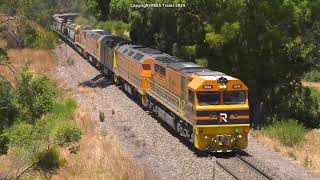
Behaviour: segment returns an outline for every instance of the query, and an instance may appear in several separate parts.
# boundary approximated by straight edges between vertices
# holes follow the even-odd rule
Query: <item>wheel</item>
[[[116,85],[120,85],[120,82],[118,77],[115,73],[113,76],[113,80]]]
[[[180,121],[177,121],[176,126],[176,130],[181,137],[185,137],[184,133],[184,129]]]

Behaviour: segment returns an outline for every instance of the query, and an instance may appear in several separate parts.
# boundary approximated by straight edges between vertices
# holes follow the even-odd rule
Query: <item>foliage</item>
[[[77,106],[76,102],[72,99],[67,99],[61,102],[58,102],[54,103],[53,108],[53,113],[55,116],[56,117],[62,119],[72,119],[73,117],[73,115],[77,107]]]
[[[9,58],[7,53],[4,49],[0,48],[0,64],[3,63],[5,63],[9,61]]]
[[[306,133],[306,130],[303,125],[299,124],[298,121],[291,119],[287,120],[274,122],[272,125],[264,129],[263,128],[263,133],[272,138],[275,138],[280,140],[280,142],[287,146],[292,147],[302,142]]]
[[[69,146],[72,144],[79,142],[81,138],[81,130],[78,128],[70,126],[66,126],[59,129],[55,137],[55,140],[58,145],[62,147]]]
[[[30,27],[30,28],[26,30],[26,35],[24,41],[24,45],[25,47],[36,48],[43,48],[52,49],[55,47],[55,43],[56,39],[55,35],[53,32],[45,31],[38,31],[34,28]]]
[[[296,119],[300,119],[300,122],[309,128],[319,128],[320,126],[320,98],[315,96],[311,94],[311,90],[308,88],[303,88],[297,90],[293,93],[287,94],[289,95],[285,98],[280,98],[279,100],[284,102],[280,103],[279,102],[280,106],[278,109],[282,109],[287,111],[277,112],[275,113],[278,114],[282,117],[286,117],[288,118],[293,117]]]
[[[14,101],[14,97],[13,90],[11,85],[8,81],[4,79],[0,79],[0,134],[1,134],[3,130],[7,128],[13,124],[15,117],[16,119],[17,111],[16,106]]]
[[[39,161],[36,164],[35,169],[38,169],[36,170],[44,172],[47,174],[55,174],[61,167],[65,166],[66,162],[65,159],[61,158],[59,150],[56,148],[52,148],[47,151],[42,151],[44,152],[39,153],[38,157]]]
[[[108,20],[109,12],[109,5],[111,0],[88,0],[87,4],[90,11],[100,20],[104,21]]]
[[[320,90],[319,89],[314,87],[310,87],[311,95],[313,98],[316,98],[320,100]]]
[[[66,63],[70,66],[74,65],[74,61],[70,56],[68,59],[67,57]]]
[[[195,62],[200,65],[206,67],[208,66],[208,60],[204,58],[198,58],[200,59],[196,59]]]
[[[9,140],[6,136],[0,135],[0,155],[7,154],[7,152],[9,148]]]
[[[105,120],[105,116],[104,112],[99,111],[99,118],[100,122],[104,122]]]
[[[75,153],[79,150],[79,146],[72,146],[81,140],[81,132],[79,128],[75,127],[74,122],[70,121],[73,117],[74,112],[77,106],[75,101],[71,99],[56,99],[57,90],[49,79],[43,75],[34,75],[26,65],[21,72],[17,86],[13,87],[10,82],[1,76],[0,83],[0,155],[7,154],[16,157],[11,161],[12,166],[10,169],[16,172],[7,172],[8,176],[18,179],[25,173],[31,170],[36,170],[45,174],[47,178],[51,177],[57,170],[65,164],[65,160],[59,156],[58,146],[68,146],[70,153]],[[0,52],[3,57],[7,57],[6,51]],[[7,62],[9,58],[3,58]]]
[[[304,74],[304,80],[308,81],[312,81],[316,82],[314,81],[320,82],[320,71],[318,70],[314,70],[309,72],[308,72]]]
[[[83,25],[88,25],[89,24],[89,20],[86,18],[82,16],[78,16],[80,17],[75,18],[74,22],[76,23],[74,24]]]
[[[21,119],[29,122],[30,123],[34,123],[36,119],[40,118],[45,114],[53,110],[53,103],[55,95],[55,90],[53,85],[50,81],[46,76],[36,76],[35,78],[28,68],[24,68],[21,74],[21,77],[18,83],[17,88],[17,100],[19,104],[19,111],[21,112],[20,117]]]
[[[59,102],[54,103],[54,109],[52,113],[48,113],[40,119],[31,124],[25,121],[16,121],[15,125],[5,130],[4,137],[9,140],[9,149],[18,150],[20,155],[19,161],[24,163],[17,163],[23,165],[15,168],[24,169],[25,171],[36,170],[41,172],[48,176],[50,176],[66,163],[64,159],[61,158],[57,150],[58,146],[69,147],[70,153],[74,153],[80,148],[74,144],[80,141],[81,135],[80,129],[76,128],[72,121],[70,121],[75,110],[76,106],[75,102],[72,100],[63,100]],[[23,173],[24,171],[21,171],[15,174]]]
[[[128,38],[129,37],[124,34],[127,32],[129,32],[130,28],[131,27],[127,24],[121,21],[116,21],[108,20],[110,21],[100,22],[97,25],[98,29],[99,28],[116,35],[126,38]]]

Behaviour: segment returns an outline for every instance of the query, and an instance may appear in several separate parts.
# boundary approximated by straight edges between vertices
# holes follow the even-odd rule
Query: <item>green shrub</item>
[[[67,58],[66,62],[69,66],[74,65],[74,60],[73,59],[69,57],[70,58]]]
[[[279,121],[275,122],[267,128],[263,129],[263,133],[272,138],[278,139],[280,142],[287,146],[292,147],[298,144],[303,140],[306,133],[306,129],[303,125],[299,124],[297,120],[290,119],[286,121]]]
[[[307,73],[305,73],[304,78],[304,80],[309,81],[320,81],[320,70],[315,70]]]
[[[7,154],[9,146],[9,140],[6,136],[2,135],[0,135],[0,155]]]
[[[56,134],[55,139],[55,141],[59,146],[64,147],[71,145],[71,144],[79,142],[81,138],[81,130],[79,128],[70,126],[68,126],[60,128]]]
[[[45,114],[53,110],[53,104],[56,90],[52,82],[45,76],[38,76],[34,77],[32,72],[28,68],[24,68],[17,86],[17,95],[16,95],[19,106],[20,116],[21,119],[30,122],[28,123],[33,123],[40,118]]]
[[[287,94],[283,99],[279,107],[279,111],[277,114],[279,114],[282,120],[283,119],[289,119],[291,118],[296,119],[306,127],[309,128],[319,128],[320,126],[320,98],[315,97],[317,93],[311,91],[313,90],[309,88],[302,88],[298,90],[297,90],[290,94]]]
[[[100,122],[104,122],[105,120],[105,116],[104,112],[99,111],[99,118]]]
[[[19,121],[21,122],[18,122],[10,128],[5,131],[4,135],[9,139],[10,145],[11,146],[18,147],[23,149],[27,151],[37,151],[44,147],[41,147],[48,138],[49,134],[49,130],[46,126],[46,122],[42,121],[40,121],[36,124],[33,125],[28,123],[24,121]]]
[[[14,94],[13,89],[11,85],[7,80],[3,79],[0,78],[0,135],[2,131],[7,128],[13,124],[17,114],[17,111],[16,106],[14,100]]]
[[[42,151],[44,152],[39,153],[38,158],[39,160],[36,165],[36,169],[45,173],[48,173],[53,174],[62,167],[66,164],[66,163],[65,159],[61,158],[60,155],[59,150],[56,148],[52,148],[47,151]]]
[[[198,58],[200,59],[196,59],[195,62],[199,65],[206,67],[208,66],[208,60],[204,58]]]

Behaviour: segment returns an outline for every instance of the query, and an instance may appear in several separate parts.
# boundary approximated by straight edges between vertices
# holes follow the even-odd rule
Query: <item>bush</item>
[[[55,94],[55,89],[53,85],[49,79],[45,76],[40,76],[34,77],[32,73],[28,68],[24,68],[17,86],[17,100],[19,104],[21,119],[29,122],[30,123],[34,123],[38,119],[48,112],[52,111]]]
[[[57,148],[52,148],[47,151],[42,152],[38,155],[39,160],[36,165],[36,169],[45,173],[52,174],[56,173],[57,169],[58,170],[66,164],[66,161],[60,157],[60,154]]]
[[[305,73],[304,78],[304,80],[309,81],[316,81],[320,82],[320,70],[315,70],[307,73]]]
[[[306,127],[309,128],[319,128],[320,126],[320,98],[316,97],[310,88],[306,88],[302,87],[289,94],[287,94],[281,93],[281,96],[277,96],[279,97],[280,105],[277,107],[273,107],[274,109],[278,109],[277,112],[272,112],[272,114],[277,114],[279,118],[276,119],[289,119],[291,118],[296,119]]]
[[[54,33],[52,32],[47,31],[43,30],[42,31],[38,30],[31,26],[29,26],[27,30],[26,28],[24,42],[24,47],[36,48],[40,48],[53,49],[55,46],[56,41],[56,37]]]
[[[0,138],[0,155],[2,155],[7,154],[7,153],[9,146],[9,139],[5,136],[1,135]]]
[[[68,58],[67,58],[66,62],[69,66],[74,65],[74,60],[70,57]]]
[[[0,135],[2,131],[12,125],[15,119],[17,114],[17,110],[14,101],[14,96],[12,87],[10,83],[4,79],[0,79]]]
[[[263,129],[263,133],[272,138],[278,139],[280,142],[287,146],[292,147],[298,144],[303,140],[306,133],[306,130],[304,126],[300,124],[297,120],[290,119],[286,121],[279,121],[275,122],[267,128]]]
[[[71,145],[71,144],[79,142],[81,138],[81,130],[79,128],[70,126],[68,126],[60,128],[56,134],[55,138],[55,142],[60,146],[63,147]]]

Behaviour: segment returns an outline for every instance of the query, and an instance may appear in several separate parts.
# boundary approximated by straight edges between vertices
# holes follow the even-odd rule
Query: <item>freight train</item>
[[[73,48],[94,66],[110,77],[117,85],[122,86],[127,93],[140,101],[143,107],[148,109],[157,116],[181,136],[191,142],[199,151],[207,151],[224,152],[246,148],[248,144],[248,136],[250,125],[249,121],[248,88],[241,80],[227,75],[221,72],[210,70],[191,62],[187,62],[181,59],[152,48],[141,45],[131,43],[130,41],[114,35],[109,32],[92,27],[88,25],[77,25],[72,21],[80,14],[72,13],[67,14],[57,14],[53,16],[53,23],[52,28],[58,35],[63,40]]]

